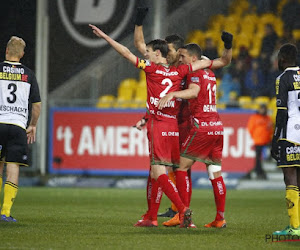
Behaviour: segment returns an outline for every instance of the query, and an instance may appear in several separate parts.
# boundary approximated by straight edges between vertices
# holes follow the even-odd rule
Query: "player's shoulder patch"
[[[143,59],[139,59],[138,63],[137,68],[141,69],[145,69],[147,65],[148,66],[151,66],[151,62],[148,60]]]
[[[191,82],[194,82],[199,83],[200,81],[199,77],[193,76],[195,77],[191,77]]]

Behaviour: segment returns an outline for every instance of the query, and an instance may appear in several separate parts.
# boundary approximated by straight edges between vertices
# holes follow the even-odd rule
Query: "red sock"
[[[157,181],[159,185],[167,196],[175,205],[179,211],[180,212],[182,212],[183,211],[185,207],[179,196],[178,191],[176,187],[168,177],[166,174],[161,174],[157,180]]]
[[[188,175],[186,171],[175,170],[177,171],[175,172],[176,178],[176,186],[178,190],[179,195],[182,201],[186,207],[189,207],[190,187],[190,185]]]
[[[152,220],[157,220],[157,215],[159,208],[163,192],[162,193],[162,188],[159,186],[158,181],[154,180],[156,179],[151,179],[151,184],[152,188],[151,193],[151,203],[150,207],[149,214]]]
[[[191,171],[191,167],[187,172],[188,174],[190,186],[189,199],[188,203],[188,207],[190,207],[191,198],[192,194],[192,184]]]
[[[226,193],[226,187],[222,176],[218,177],[218,178],[211,180],[213,188],[217,213],[215,220],[223,220],[224,218],[225,205]]]
[[[148,208],[147,212],[149,212],[151,207],[151,191],[152,187],[151,182],[150,171],[149,174],[147,181],[147,202]]]

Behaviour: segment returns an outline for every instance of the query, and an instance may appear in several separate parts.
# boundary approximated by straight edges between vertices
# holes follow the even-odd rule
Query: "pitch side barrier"
[[[86,108],[50,108],[48,151],[48,173],[53,174],[90,175],[101,176],[147,176],[149,168],[148,147],[146,129],[140,131],[132,126],[145,114],[145,109],[108,109]],[[220,115],[224,126],[224,137],[223,160],[222,169],[226,178],[232,178],[236,180],[247,173],[253,168],[254,162],[255,152],[253,148],[253,142],[247,130],[247,124],[249,116],[254,112],[240,109],[233,108],[220,111]],[[207,179],[206,169],[203,163],[196,163],[193,167],[193,176],[204,177]]]

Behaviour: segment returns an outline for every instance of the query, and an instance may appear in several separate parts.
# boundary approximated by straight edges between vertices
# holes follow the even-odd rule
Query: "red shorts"
[[[201,131],[197,128],[193,126],[181,147],[181,156],[208,164],[221,165],[222,158],[223,142],[223,132],[222,128],[216,129],[217,130],[207,132]]]
[[[154,119],[150,119],[147,123],[147,135],[149,143],[149,149],[150,165],[163,165],[168,166],[179,167],[180,156],[179,141],[179,134],[177,120],[172,121],[168,122],[164,121],[159,121]]]
[[[179,124],[178,123],[179,133],[179,138],[180,148],[181,146],[181,145],[185,140],[189,134],[191,127],[191,123],[190,119],[188,119],[183,122]]]

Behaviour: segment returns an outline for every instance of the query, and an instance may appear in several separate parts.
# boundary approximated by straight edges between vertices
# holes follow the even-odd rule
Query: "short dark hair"
[[[279,51],[278,56],[279,57],[285,61],[285,62],[289,64],[293,64],[296,65],[298,51],[296,46],[290,43],[287,43],[281,46]]]
[[[189,44],[184,45],[182,48],[187,50],[190,56],[196,55],[194,56],[198,57],[196,58],[200,60],[202,55],[202,50],[198,44],[193,43],[189,43]]]
[[[168,45],[166,41],[161,39],[156,39],[154,40],[153,40],[147,43],[146,46],[150,46],[153,50],[153,51],[160,50],[161,53],[164,58],[166,58],[168,53]]]
[[[166,40],[168,44],[172,43],[176,51],[180,48],[182,48],[184,45],[184,39],[179,35],[177,34],[173,34],[168,36],[164,39]]]

